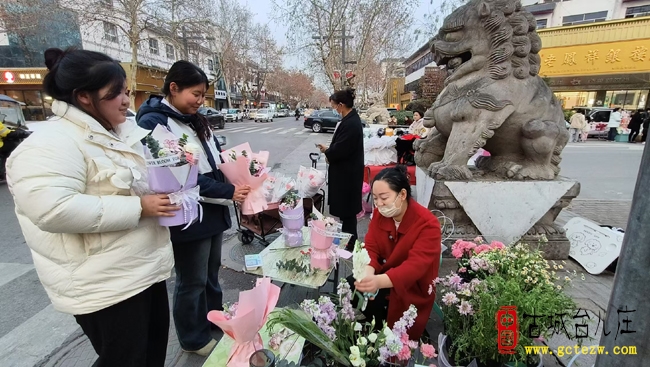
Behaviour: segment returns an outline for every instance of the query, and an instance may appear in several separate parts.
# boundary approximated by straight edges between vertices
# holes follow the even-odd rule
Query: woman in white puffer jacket
[[[126,87],[126,74],[118,62],[103,54],[89,51],[49,49],[44,54],[49,71],[43,82],[44,91],[53,98],[52,111],[56,116],[22,143],[13,153],[7,163],[8,184],[16,205],[16,211],[23,234],[30,249],[39,277],[56,310],[74,315],[100,357],[93,366],[163,366],[165,362],[169,323],[169,308],[165,280],[170,276],[173,265],[173,254],[168,229],[158,224],[158,216],[173,216],[178,207],[172,206],[167,195],[148,195],[147,175],[141,140],[148,132],[125,118],[130,103]]]

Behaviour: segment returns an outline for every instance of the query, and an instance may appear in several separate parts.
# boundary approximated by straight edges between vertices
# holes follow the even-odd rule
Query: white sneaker
[[[200,349],[195,351],[188,351],[183,349],[184,352],[190,353],[194,353],[201,356],[205,357],[209,356],[217,344],[217,340],[212,339],[211,340],[207,345]]]

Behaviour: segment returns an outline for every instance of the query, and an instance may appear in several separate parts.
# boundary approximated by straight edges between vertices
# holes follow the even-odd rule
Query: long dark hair
[[[203,84],[209,89],[209,81],[205,73],[200,68],[188,61],[181,60],[174,63],[169,70],[166,76],[162,90],[163,94],[167,97],[171,95],[170,86],[172,82],[176,84],[181,91],[187,88]],[[196,113],[189,118],[189,124],[196,132],[198,137],[203,141],[211,139],[212,135],[208,121],[203,115]]]
[[[408,172],[406,166],[402,165],[396,165],[398,166],[386,168],[380,171],[374,178],[373,183],[380,180],[386,182],[391,190],[397,193],[401,192],[401,190],[405,190],[407,194],[407,200],[412,197],[410,181],[408,176]]]
[[[91,96],[92,105],[95,111],[99,111],[97,106],[100,100],[110,100],[118,96],[122,91],[126,82],[126,74],[119,62],[102,53],[91,51],[69,48],[64,51],[57,48],[50,48],[44,52],[45,64],[49,70],[43,80],[43,87],[45,92],[54,99],[68,103],[86,112],[105,126],[110,128],[110,124],[103,117],[85,110],[78,101],[78,93],[87,91]],[[110,86],[108,93],[100,99],[98,91],[106,86]]]

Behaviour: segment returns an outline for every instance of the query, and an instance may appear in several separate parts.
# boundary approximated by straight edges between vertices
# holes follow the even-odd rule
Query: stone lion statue
[[[481,147],[492,153],[490,157],[481,157],[475,165],[484,172],[512,179],[553,180],[560,172],[561,153],[569,138],[560,104],[544,81],[539,77],[541,40],[535,31],[536,19],[523,9],[519,0],[470,0],[467,4],[457,9],[446,18],[438,34],[431,42],[437,64],[446,66],[450,74],[445,82],[445,87],[433,105],[425,114],[424,126],[436,129],[428,138],[416,142],[416,163],[436,179],[455,180],[467,180],[473,178],[466,161]]]
[[[369,96],[369,104],[370,106],[367,111],[360,116],[362,120],[366,121],[369,123],[374,123],[375,121],[380,124],[388,125],[390,119],[390,115],[388,111],[384,106],[384,93],[380,92],[381,93],[371,93]]]

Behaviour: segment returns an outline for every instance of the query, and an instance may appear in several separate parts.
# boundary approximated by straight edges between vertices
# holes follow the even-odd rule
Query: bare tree
[[[334,77],[334,71],[342,69],[341,31],[343,26],[354,34],[352,39],[346,39],[346,61],[354,60],[358,63],[350,69],[357,75],[368,69],[372,63],[383,57],[397,56],[406,51],[408,45],[406,41],[409,37],[408,32],[403,31],[409,27],[412,9],[417,5],[418,0],[274,0],[277,11],[286,15],[282,18],[288,22],[289,28],[287,36],[292,43],[306,54],[309,65],[313,71],[326,76],[325,80],[335,89],[341,85]],[[320,37],[316,41],[313,37]]]
[[[212,7],[208,10],[212,21],[209,26],[210,44],[215,56],[215,80],[223,79],[226,85],[228,106],[232,108],[232,102],[229,91],[231,85],[241,83],[245,73],[242,72],[245,66],[251,38],[252,22],[252,14],[250,10],[235,0],[212,0]]]
[[[257,93],[255,98],[258,103],[261,101],[261,92],[264,88],[266,80],[269,74],[279,69],[282,64],[284,50],[278,46],[276,42],[271,35],[272,34],[267,24],[259,24],[254,27],[252,34],[252,42],[249,54],[250,58],[258,67],[255,83],[257,84]]]
[[[439,27],[446,16],[448,15],[460,6],[464,5],[469,0],[442,0],[439,7],[432,10],[424,16],[424,19],[415,31],[415,42],[422,42],[430,39],[436,35]],[[430,4],[433,4],[433,0],[430,0]]]
[[[18,66],[34,67],[43,65],[43,52],[48,48],[53,47],[66,48],[70,46],[81,47],[81,39],[78,26],[72,14],[54,6],[47,0],[3,0],[0,4],[0,33],[6,33],[9,40],[19,48],[21,55],[3,55],[6,59],[1,63],[5,66]]]
[[[280,94],[281,98],[293,104],[305,103],[313,94],[316,89],[313,83],[313,78],[301,71],[297,70],[287,71],[283,69],[279,69],[267,76],[267,89],[278,92]]]
[[[119,48],[120,41],[126,40],[129,46],[130,55],[129,72],[130,90],[136,90],[138,64],[140,60],[140,48],[145,41],[149,41],[153,35],[170,40],[177,45],[184,40],[187,52],[187,36],[185,32],[186,25],[194,33],[201,30],[200,5],[202,0],[93,0],[89,1],[67,0],[58,0],[60,7],[74,11],[77,15],[80,23],[86,25],[86,31],[102,39],[97,41],[108,43],[114,43]],[[131,93],[131,102],[133,105],[135,96]]]

